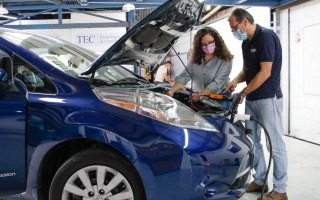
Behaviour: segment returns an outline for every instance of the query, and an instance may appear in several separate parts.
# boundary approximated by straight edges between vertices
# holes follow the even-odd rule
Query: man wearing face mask
[[[175,81],[174,85],[168,93],[171,97],[178,90],[183,89],[186,84],[190,81],[192,86],[197,92],[193,94],[192,101],[196,101],[203,96],[206,96],[212,93],[216,93],[217,94],[222,92],[224,88],[228,85],[230,72],[231,72],[233,56],[228,49],[219,33],[214,29],[210,27],[206,27],[197,31],[194,38],[193,44],[193,48],[191,54],[191,59],[189,59],[186,69],[185,69],[174,79]]]
[[[288,164],[286,146],[283,137],[282,115],[283,103],[282,92],[280,86],[280,75],[282,60],[282,50],[280,41],[275,32],[255,24],[252,15],[245,10],[239,8],[234,10],[229,18],[229,24],[234,35],[238,39],[243,41],[242,45],[243,61],[243,69],[229,84],[225,91],[233,92],[237,84],[245,81],[247,85],[242,91],[241,103],[246,97],[245,110],[246,114],[252,116],[264,124],[270,136],[270,140],[272,147],[272,158],[274,163],[273,182],[273,191],[264,195],[263,200],[287,200],[288,198],[286,193],[287,181],[288,180],[287,169]],[[253,121],[247,121],[245,127],[252,130],[252,138],[255,145],[254,171],[255,169],[254,180],[248,186],[247,192],[268,192],[268,184],[263,189],[263,185],[267,169],[261,141],[261,127]]]

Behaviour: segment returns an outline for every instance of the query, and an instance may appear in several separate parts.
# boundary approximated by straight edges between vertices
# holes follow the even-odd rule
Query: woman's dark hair
[[[201,41],[204,36],[208,34],[210,34],[214,39],[216,47],[215,52],[215,56],[225,61],[231,61],[233,58],[233,56],[228,49],[224,42],[224,41],[221,36],[214,28],[210,27],[206,27],[197,31],[196,35],[195,35],[193,43],[193,47],[192,58],[194,63],[201,64],[203,59],[205,55],[203,51],[202,50],[202,45]]]
[[[236,18],[237,22],[242,22],[245,18],[252,24],[254,23],[254,19],[252,15],[244,9],[238,8],[236,9],[232,12],[231,16],[234,16]]]

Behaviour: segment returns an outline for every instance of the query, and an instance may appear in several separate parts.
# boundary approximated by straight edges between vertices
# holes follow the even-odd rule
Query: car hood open
[[[203,3],[201,3],[197,0],[169,0],[163,4],[150,14],[133,27],[103,54],[96,59],[91,65],[88,70],[83,73],[85,75],[93,73],[102,66],[109,65],[126,64],[138,66],[145,68],[151,68],[162,61],[170,50],[173,45],[181,35],[191,30],[194,25],[196,25],[200,18],[203,7]]]

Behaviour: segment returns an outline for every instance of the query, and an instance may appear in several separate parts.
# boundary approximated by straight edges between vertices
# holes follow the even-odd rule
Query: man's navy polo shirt
[[[244,64],[243,68],[245,75],[246,83],[249,84],[250,82],[261,69],[260,62],[273,62],[272,67],[271,76],[258,88],[254,91],[247,95],[247,100],[256,100],[276,97],[281,98],[282,96],[282,92],[280,86],[280,76],[282,61],[282,50],[279,38],[272,30],[256,25],[256,29],[253,37],[251,41],[247,40],[243,41],[242,46]]]

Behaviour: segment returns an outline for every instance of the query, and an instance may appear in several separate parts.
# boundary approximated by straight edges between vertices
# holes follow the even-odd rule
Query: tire
[[[116,153],[99,149],[88,149],[90,150],[85,150],[76,154],[70,158],[59,168],[54,177],[50,187],[49,196],[49,200],[106,200],[110,199],[115,200],[145,200],[145,193],[139,175],[130,163],[121,156]]]

